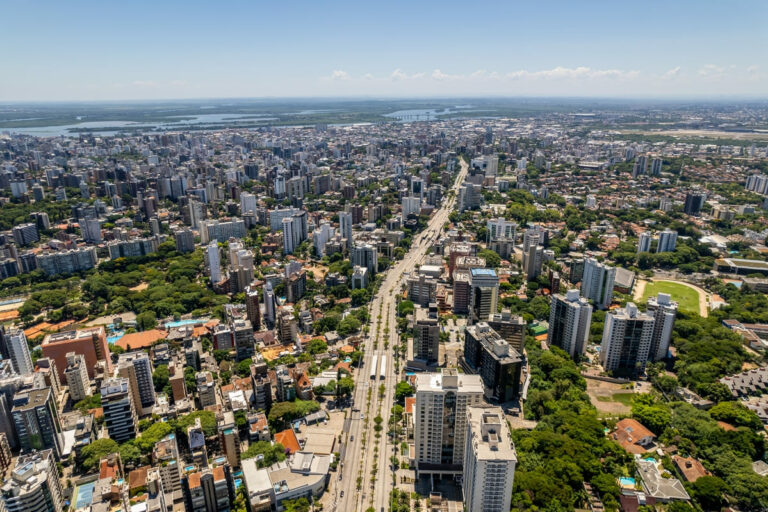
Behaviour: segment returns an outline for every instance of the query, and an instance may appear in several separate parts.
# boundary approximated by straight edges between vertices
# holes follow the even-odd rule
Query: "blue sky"
[[[0,0],[0,15],[4,21],[0,35],[0,101],[150,99],[228,97],[351,96],[461,96],[768,97],[768,1],[673,0],[613,1],[392,1],[223,1],[211,2],[164,0],[123,2]]]

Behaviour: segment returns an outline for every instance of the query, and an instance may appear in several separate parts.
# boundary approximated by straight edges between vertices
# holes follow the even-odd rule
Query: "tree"
[[[491,268],[498,268],[501,262],[501,257],[494,251],[490,249],[485,249],[478,252],[478,256],[484,258],[486,262],[486,267]]]
[[[344,396],[351,396],[355,386],[354,380],[350,377],[343,377],[338,380],[338,391],[339,395]]]
[[[414,390],[413,386],[412,386],[407,382],[402,381],[397,383],[395,393],[395,397],[398,402],[403,402],[406,396],[409,396],[413,394]]]
[[[355,316],[351,315],[347,315],[339,324],[337,330],[338,334],[345,337],[359,331],[361,327],[361,323]]]
[[[723,500],[723,495],[730,492],[729,486],[720,478],[713,476],[701,476],[692,484],[693,496],[705,510],[720,510]]]
[[[155,369],[152,375],[154,387],[156,392],[162,392],[169,383],[169,370],[167,365],[158,365]]]
[[[413,302],[409,300],[403,300],[398,304],[397,309],[398,313],[402,318],[408,315],[413,314],[415,307]]]
[[[250,444],[247,450],[243,452],[241,457],[243,460],[257,457],[259,455],[263,456],[257,463],[259,468],[271,466],[273,464],[285,460],[286,456],[284,446],[278,443],[273,444],[265,441],[260,441]]]
[[[157,325],[157,317],[155,311],[150,310],[137,314],[136,320],[138,327],[143,331],[147,330],[152,329]]]
[[[324,340],[319,338],[315,338],[310,341],[307,345],[306,350],[309,354],[315,355],[327,352],[328,348],[327,344]]]
[[[726,422],[734,425],[748,427],[754,430],[762,430],[762,422],[755,412],[751,411],[741,404],[737,402],[720,402],[711,408],[709,412],[713,419]]]
[[[101,407],[101,394],[89,396],[77,402],[73,407],[83,414],[87,414],[89,410],[94,409]]]
[[[124,465],[131,467],[136,465],[140,460],[142,455],[140,450],[131,440],[120,445],[118,450],[122,461]]]
[[[296,419],[301,418],[320,409],[320,404],[315,401],[310,401],[296,400],[292,402],[278,402],[271,407],[268,418],[270,422],[276,430],[281,429],[288,423]]]
[[[108,455],[118,452],[118,445],[114,440],[107,438],[95,440],[81,449],[79,458],[82,459],[80,463],[85,471],[88,472],[94,469],[98,466],[100,460]]]

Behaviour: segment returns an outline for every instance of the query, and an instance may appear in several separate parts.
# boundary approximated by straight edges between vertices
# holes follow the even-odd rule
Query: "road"
[[[393,347],[399,343],[397,324],[396,298],[404,282],[404,273],[410,273],[423,262],[431,243],[439,237],[458,197],[458,190],[467,175],[468,165],[461,159],[459,173],[452,189],[454,194],[445,196],[440,209],[435,212],[424,230],[414,238],[410,249],[403,259],[387,271],[386,276],[370,305],[370,316],[369,335],[365,341],[363,367],[357,371],[355,385],[353,409],[345,425],[345,445],[340,472],[341,480],[335,490],[333,510],[348,512],[357,511],[362,512],[372,507],[375,512],[387,511],[389,494],[395,483],[390,458],[399,448],[391,443],[387,435],[390,412],[394,402],[395,387],[400,378],[395,366]],[[376,438],[374,417],[381,415],[383,422],[380,437]],[[387,358],[385,378],[380,380],[380,366],[383,356]],[[370,379],[371,363],[376,356],[376,379]],[[400,371],[404,365],[405,354],[401,354]],[[384,393],[380,396],[379,391],[382,384]],[[361,481],[358,491],[358,477]]]

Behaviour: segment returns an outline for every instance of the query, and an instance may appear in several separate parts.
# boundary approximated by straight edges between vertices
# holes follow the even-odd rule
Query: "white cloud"
[[[456,80],[464,78],[464,75],[453,75],[444,73],[439,69],[434,69],[431,75],[432,79],[440,81],[449,81]]]
[[[331,75],[331,79],[334,80],[347,80],[351,77],[350,76],[347,72],[340,70],[334,70]]]
[[[760,69],[760,66],[756,65],[752,65],[748,67],[747,66],[746,70],[748,73],[753,74],[758,73]]]
[[[677,77],[680,75],[681,67],[677,66],[665,72],[662,76],[663,79],[672,79]]]
[[[157,87],[157,83],[155,81],[147,80],[136,80],[131,83],[132,86],[139,87],[152,88]]]
[[[707,64],[698,70],[698,75],[706,77],[719,77],[725,72],[725,68],[723,67],[712,64]]]
[[[582,66],[574,68],[570,68],[559,66],[552,69],[536,71],[520,70],[508,73],[504,76],[511,79],[538,79],[551,80],[574,79],[613,78],[620,79],[628,79],[635,78],[640,75],[638,71],[628,71],[613,69],[600,70]]]

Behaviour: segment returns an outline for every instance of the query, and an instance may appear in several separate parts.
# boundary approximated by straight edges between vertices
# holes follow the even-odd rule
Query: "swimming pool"
[[[166,328],[172,328],[187,325],[206,322],[209,320],[206,318],[199,318],[197,319],[191,319],[181,320],[170,322],[164,324]]]
[[[76,509],[82,508],[90,505],[92,501],[94,487],[95,489],[96,481],[79,486],[77,489],[76,501],[75,506]]]
[[[622,487],[635,487],[635,479],[633,478],[625,477],[621,477],[620,479],[619,477],[619,482]]]
[[[118,331],[107,337],[107,340],[108,344],[113,344],[120,340],[124,335],[124,331]]]

